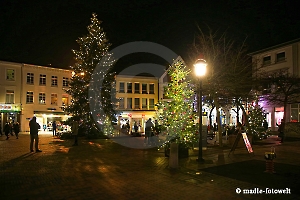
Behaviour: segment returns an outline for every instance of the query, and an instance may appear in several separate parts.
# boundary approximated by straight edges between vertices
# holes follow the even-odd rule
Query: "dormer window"
[[[271,64],[271,56],[265,56],[263,59],[263,65],[267,65]]]
[[[285,56],[285,52],[279,52],[281,53],[277,53],[276,56],[276,62],[278,62],[285,61],[286,57]]]

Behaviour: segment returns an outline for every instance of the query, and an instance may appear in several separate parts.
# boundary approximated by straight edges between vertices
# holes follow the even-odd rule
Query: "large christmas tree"
[[[192,72],[187,69],[183,62],[178,61],[168,68],[168,74],[170,77],[170,82],[165,89],[165,94],[170,101],[161,101],[156,105],[158,106],[157,117],[159,123],[168,135],[166,142],[162,145],[167,145],[170,141],[174,141],[187,147],[189,147],[192,143],[197,141],[196,132],[197,128],[195,125],[196,114],[193,110],[194,96],[195,93],[193,87],[190,80],[188,80],[188,75]]]
[[[108,52],[110,45],[108,42],[106,35],[101,26],[101,21],[98,20],[96,14],[92,14],[91,23],[87,28],[88,32],[87,36],[80,37],[76,40],[79,46],[79,50],[73,50],[75,57],[75,63],[72,67],[73,73],[67,92],[72,96],[71,104],[65,109],[66,112],[71,114],[81,120],[81,130],[91,134],[92,128],[101,127],[97,124],[104,124],[104,121],[113,121],[115,116],[114,111],[114,103],[113,98],[115,94],[115,78],[114,73],[111,72],[111,68],[114,62],[111,56]],[[102,108],[106,108],[104,112]]]

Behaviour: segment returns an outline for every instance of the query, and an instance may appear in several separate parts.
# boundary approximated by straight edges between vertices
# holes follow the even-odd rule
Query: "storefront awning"
[[[63,112],[61,112],[55,111],[57,112],[49,111],[34,111],[34,114],[46,114],[61,115],[67,115]]]

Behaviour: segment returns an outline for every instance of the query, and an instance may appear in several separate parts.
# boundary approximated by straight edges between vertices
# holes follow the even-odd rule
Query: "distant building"
[[[1,61],[0,62],[0,103],[1,121],[2,127],[5,122],[19,122],[21,127],[21,131],[29,131],[29,120],[35,115],[39,124],[42,125],[50,126],[53,121],[61,122],[66,120],[69,116],[65,115],[63,111],[63,107],[69,105],[71,97],[63,89],[67,88],[71,77],[71,71],[69,70],[33,65]]]
[[[282,73],[287,72],[292,75],[300,77],[300,38],[295,40],[291,41],[274,46],[251,53],[252,59],[254,63],[256,63],[254,67],[258,69],[263,69],[264,71],[272,73],[280,70]],[[262,106],[267,114],[267,119],[269,126],[272,130],[276,130],[276,123],[280,124],[280,121],[283,117],[283,112],[284,110],[283,105],[267,105],[267,102],[260,102]],[[288,105],[287,110],[287,117],[286,122],[294,121],[295,122],[300,122],[300,103],[295,103],[297,104]]]
[[[22,64],[18,63],[10,62],[0,61],[0,123],[3,131],[4,124],[7,122],[21,122],[21,111],[22,107],[21,96],[21,77]]]
[[[34,114],[37,118],[37,122],[41,125],[45,125],[51,127],[52,122],[55,121],[58,123],[66,120],[69,116],[65,115],[63,111],[63,107],[68,106],[70,102],[71,98],[63,89],[70,87],[68,85],[72,75],[72,71],[70,70],[47,67],[40,66],[34,65],[23,64],[22,69],[22,91],[21,95],[22,109],[22,116],[23,122],[29,121]],[[22,130],[25,131],[29,130],[29,123],[23,123]]]
[[[129,123],[130,127],[130,132],[133,128],[134,122],[137,122],[138,125],[140,125],[139,130],[140,132],[144,132],[145,124],[146,120],[155,116],[156,107],[155,105],[158,101],[158,78],[156,77],[135,76],[117,75],[116,78],[116,98],[119,100],[118,109],[121,113],[118,119],[118,126],[120,127],[124,124]]]

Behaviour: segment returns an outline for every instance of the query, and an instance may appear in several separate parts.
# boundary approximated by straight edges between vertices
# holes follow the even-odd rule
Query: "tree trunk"
[[[222,127],[221,123],[220,112],[219,110],[220,106],[218,101],[215,101],[216,111],[217,115],[216,119],[217,118],[218,129],[218,133],[219,145],[221,147],[223,147],[222,132]]]

